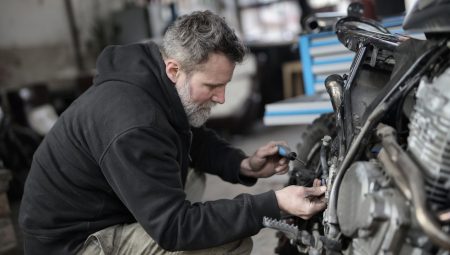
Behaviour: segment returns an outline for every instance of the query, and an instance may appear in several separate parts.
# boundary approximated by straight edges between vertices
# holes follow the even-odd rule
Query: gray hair
[[[164,59],[171,58],[175,59],[180,62],[181,67],[187,74],[196,69],[198,65],[206,61],[211,53],[222,53],[231,61],[235,63],[241,63],[246,52],[246,48],[242,42],[236,35],[232,29],[228,26],[223,18],[209,11],[197,11],[187,15],[181,16],[169,27],[164,36],[162,44],[160,48],[162,55]]]

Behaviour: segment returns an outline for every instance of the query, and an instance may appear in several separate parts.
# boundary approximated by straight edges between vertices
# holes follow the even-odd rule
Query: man
[[[208,11],[181,17],[166,32],[161,48],[152,43],[147,43],[107,47],[99,58],[94,85],[74,102],[63,114],[37,150],[26,185],[19,220],[24,233],[25,254],[163,254],[168,251],[187,251],[208,253],[248,253],[251,247],[247,238],[257,233],[262,227],[262,216],[280,218],[280,210],[306,218],[323,209],[325,203],[306,197],[323,195],[324,187],[307,188],[291,186],[275,192],[271,191],[257,195],[242,194],[234,199],[197,203],[187,201],[184,189],[188,166],[216,175],[229,182],[251,185],[259,178],[287,172],[288,163],[277,156],[276,142],[271,142],[257,150],[253,156],[248,157],[202,126],[214,105],[225,103],[225,87],[232,77],[235,64],[243,59],[245,48],[223,19]]]

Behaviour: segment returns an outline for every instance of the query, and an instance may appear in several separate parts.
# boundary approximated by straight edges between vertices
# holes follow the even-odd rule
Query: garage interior
[[[97,57],[107,45],[123,45],[151,40],[159,43],[166,29],[179,16],[200,10],[209,10],[222,16],[244,42],[250,51],[243,63],[236,67],[233,78],[226,90],[227,102],[214,108],[206,126],[213,129],[233,145],[250,155],[259,147],[270,141],[286,140],[290,147],[295,151],[305,129],[321,114],[333,112],[333,107],[323,85],[326,77],[334,73],[347,73],[354,56],[347,48],[337,54],[344,55],[345,60],[329,66],[304,63],[306,56],[314,57],[313,46],[302,49],[301,38],[307,38],[311,42],[323,33],[332,36],[335,44],[339,44],[334,33],[334,25],[338,19],[347,15],[347,7],[353,2],[361,3],[364,7],[363,16],[381,21],[401,17],[390,25],[395,29],[401,26],[405,13],[414,1],[363,0],[359,1],[337,0],[191,0],[63,0],[1,0],[0,5],[0,254],[23,254],[22,234],[18,226],[18,213],[24,184],[30,167],[34,152],[53,125],[70,104],[91,86],[96,73],[95,66]],[[230,199],[242,193],[256,194],[282,188],[288,184],[290,177],[286,174],[258,181],[255,186],[249,187],[224,183],[217,176],[207,175],[206,190],[201,202],[225,198]],[[278,242],[276,230],[266,228],[253,237],[253,249],[251,254],[274,254]],[[290,111],[295,107],[309,110],[292,115],[280,114],[284,106]],[[333,57],[334,52],[320,57]]]

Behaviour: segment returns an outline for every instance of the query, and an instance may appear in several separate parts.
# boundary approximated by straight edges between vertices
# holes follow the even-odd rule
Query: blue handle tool
[[[294,151],[293,153],[290,148],[286,146],[281,145],[277,145],[278,149],[278,154],[282,157],[287,158],[287,159],[292,161],[297,159],[297,155]]]

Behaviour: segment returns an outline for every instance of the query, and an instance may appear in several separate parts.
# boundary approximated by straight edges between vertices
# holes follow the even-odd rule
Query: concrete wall
[[[21,86],[38,81],[53,82],[70,79],[77,75],[74,53],[66,10],[62,0],[0,0],[0,88]],[[80,35],[81,44],[87,67],[92,69],[94,56],[89,57],[87,46],[92,36],[92,26],[96,19],[104,17],[112,11],[119,9],[123,6],[123,1],[117,0],[72,0],[75,17]]]
[[[0,0],[0,88],[18,87],[37,82],[49,82],[56,85],[63,84],[65,80],[73,79],[78,75],[67,14],[63,0]],[[93,28],[112,13],[123,8],[126,3],[145,4],[147,0],[71,0],[80,37],[80,45],[85,65],[89,70],[93,68],[99,47],[96,40],[93,36]],[[235,1],[225,0],[177,0],[180,15],[199,9],[210,9],[220,13],[225,16],[229,24],[238,31],[237,19],[235,11]],[[153,32],[160,33],[166,25],[170,14],[165,6],[172,0],[151,0],[151,6],[149,10]],[[411,0],[406,0],[406,5],[410,6]],[[249,26],[254,30],[255,26]],[[335,0],[323,0],[327,1],[337,1]]]
[[[52,86],[62,86],[68,80],[73,80],[78,74],[72,42],[68,18],[63,0],[0,0],[0,89],[18,87],[37,82],[45,82]],[[104,44],[99,43],[99,38],[94,36],[93,30],[99,27],[112,13],[124,8],[125,4],[132,3],[142,6],[146,4],[147,0],[71,0],[80,39],[80,45],[84,63],[88,70],[93,70],[97,55]],[[177,1],[180,15],[191,11],[201,9],[211,9],[217,12],[223,12],[232,26],[236,27],[236,16],[230,15],[234,9],[234,1],[200,0]],[[163,0],[152,0],[149,8],[151,28],[158,38],[158,34],[165,28],[170,17],[170,12],[166,5],[171,1]]]

